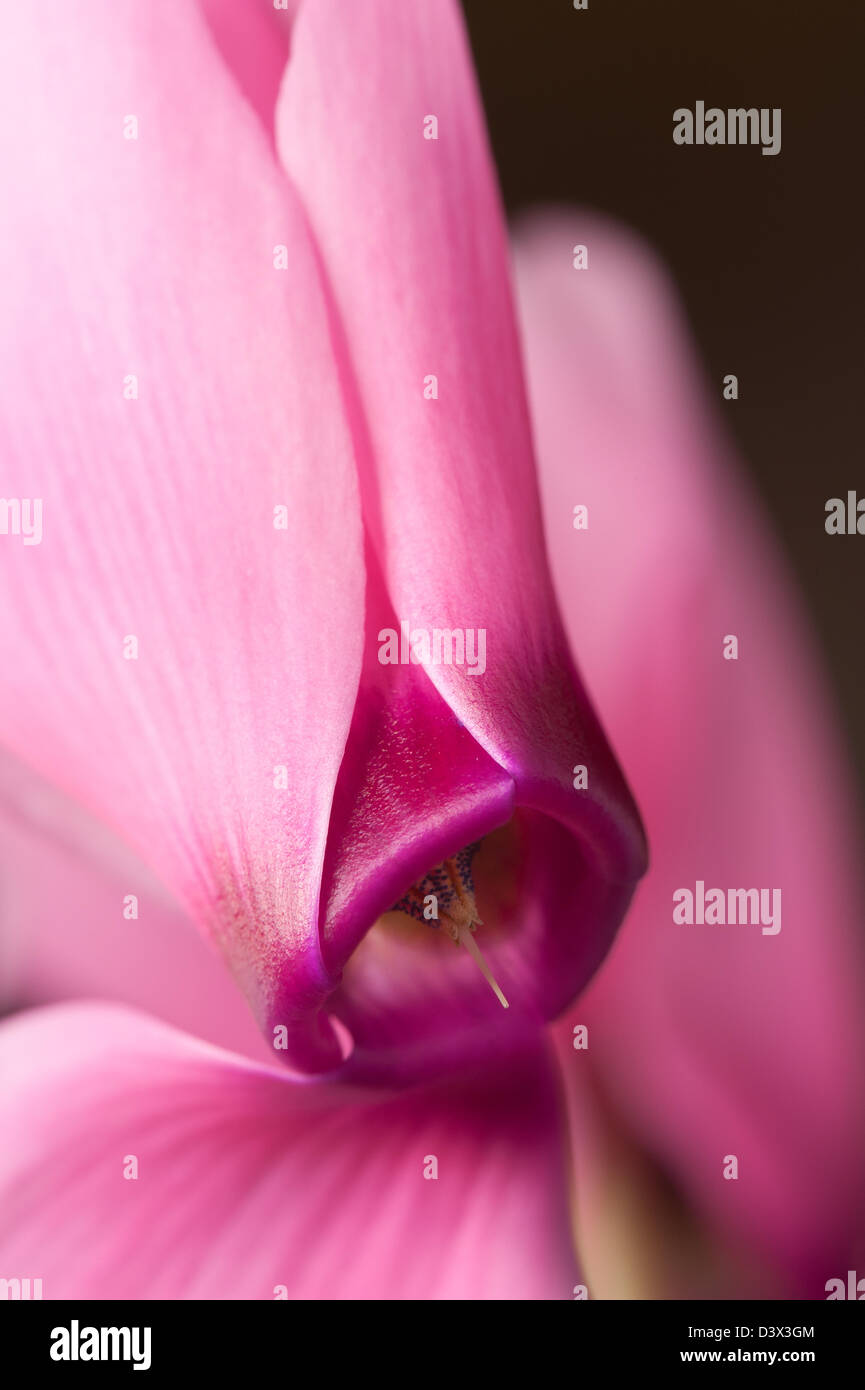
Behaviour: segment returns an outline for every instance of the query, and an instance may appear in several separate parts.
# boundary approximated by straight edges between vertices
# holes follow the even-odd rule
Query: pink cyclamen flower
[[[272,1297],[275,1287],[306,1295],[558,1296],[577,1280],[568,1220],[561,1116],[540,1030],[583,987],[605,954],[645,862],[639,818],[575,672],[549,580],[499,203],[457,6],[307,0],[286,35],[262,22],[229,35],[226,6],[71,4],[48,31],[22,8],[10,14],[1,159],[11,199],[4,323],[4,491],[40,503],[40,543],[5,545],[1,722],[9,752],[103,821],[148,862],[228,960],[273,1048],[268,1063],[250,1063],[113,1010],[76,1007],[13,1019],[3,1033],[7,1119],[20,1136],[3,1175],[17,1193],[3,1238],[4,1267],[35,1266],[51,1294]],[[146,876],[136,870],[117,900],[120,931],[173,934]],[[75,1216],[58,1228],[47,1152],[55,1134],[74,1157]],[[433,883],[463,948],[395,906]],[[81,840],[81,824],[24,778],[27,815]],[[382,661],[387,635],[407,625],[433,641],[422,662]],[[331,1257],[367,1225],[371,1199],[384,1191],[377,1233],[349,1268]],[[312,1242],[343,1189],[354,1213]],[[422,1229],[414,1270],[406,1275],[404,1238]],[[124,986],[125,996],[161,985],[154,969]],[[185,937],[188,994],[202,983]],[[269,94],[250,79],[286,67]],[[211,1163],[214,1182],[184,1180]],[[415,1086],[376,1094],[371,1082]],[[27,952],[15,966],[35,984]],[[171,1011],[185,1010],[175,978]]]
[[[10,216],[5,441],[9,493],[42,499],[43,543],[3,548],[16,601],[4,610],[3,649],[12,654],[0,699],[6,745],[108,822],[143,853],[227,956],[266,1033],[298,1070],[333,1072],[350,1046],[352,1076],[409,1076],[534,1033],[584,986],[608,947],[643,865],[643,841],[633,806],[574,672],[547,570],[500,211],[461,25],[453,5],[312,2],[300,9],[274,114],[277,150],[197,4],[73,4],[47,37],[32,16],[12,15],[4,165],[16,194]],[[456,951],[423,922],[369,929],[437,865],[481,841],[475,867],[490,965],[513,1010],[508,1020],[468,950]],[[383,664],[384,633],[443,633],[439,662]],[[250,28],[236,37],[284,50],[283,31]],[[573,766],[591,763],[589,788],[574,792]],[[424,139],[426,113],[436,112],[440,138]]]
[[[186,1034],[115,1004],[62,1006],[14,1016],[0,1032],[6,1123],[19,1138],[2,1156],[2,1269],[43,1278],[47,1297],[567,1297],[582,1278],[571,1241],[566,1127],[544,1024],[568,1005],[602,961],[642,866],[643,842],[632,804],[574,672],[547,573],[500,215],[462,31],[451,5],[303,2],[286,37],[263,11],[239,27],[231,5],[71,5],[48,33],[16,14],[14,71],[6,75],[2,157],[15,190],[2,428],[12,495],[44,498],[44,543],[0,552],[15,585],[0,640],[13,657],[0,696],[7,744],[1,829],[11,889],[4,941],[11,997],[36,1002],[86,993],[144,1006]],[[692,576],[665,554],[672,498],[707,462],[703,440],[670,451],[653,562],[646,567],[634,530],[609,540],[574,596],[556,528],[571,522],[574,461],[559,450],[559,426],[582,438],[581,487],[638,476],[642,444],[627,429],[640,416],[661,444],[688,400],[665,398],[645,417],[652,333],[619,286],[624,275],[638,298],[651,277],[600,228],[596,302],[560,305],[554,321],[529,287],[524,313],[549,535],[568,626],[590,650],[589,678],[616,714],[615,738],[632,752],[646,733],[637,637],[649,594],[660,625],[677,615]],[[392,906],[475,842],[479,939],[511,1007],[504,1012],[468,953]],[[381,663],[380,635],[406,619],[415,630],[485,631],[486,666]],[[596,1016],[609,1045],[586,1054],[630,1113],[625,1054],[652,1044],[627,1037],[624,993]],[[544,396],[551,341],[598,371],[594,389],[578,392],[575,423]],[[223,950],[263,1026],[267,1047],[255,1041],[233,987],[186,925],[188,913]],[[578,1148],[585,1102],[568,1020],[560,1056]],[[839,925],[818,1005],[844,1004],[845,938]],[[94,828],[93,812],[150,862],[184,906],[169,903],[137,859]],[[701,1178],[659,1103],[657,1132],[698,1192]],[[540,287],[571,237],[532,254]],[[679,372],[678,353],[659,329],[658,374]],[[754,729],[754,698],[737,706],[732,738]],[[88,809],[80,812],[20,768],[22,761]],[[674,1078],[687,1033],[658,1050]],[[831,1113],[855,1114],[844,1072]],[[794,970],[778,984],[780,1018],[798,983]],[[689,1123],[711,1136],[714,1119],[695,1107]],[[788,1242],[802,1251],[800,1213],[792,1210]],[[675,758],[673,714],[657,740]],[[647,352],[622,363],[633,328]],[[823,1055],[802,1092],[823,1081]]]

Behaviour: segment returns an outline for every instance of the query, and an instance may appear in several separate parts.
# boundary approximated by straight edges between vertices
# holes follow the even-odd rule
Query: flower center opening
[[[476,927],[484,925],[477,912],[471,863],[480,846],[479,841],[468,846],[430,871],[423,879],[414,884],[391,910],[400,911],[436,929],[444,928],[457,946],[462,945],[469,953],[504,1009],[510,1007],[475,939]]]

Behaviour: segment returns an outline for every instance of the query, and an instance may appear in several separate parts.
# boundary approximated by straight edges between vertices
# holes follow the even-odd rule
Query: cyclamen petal
[[[0,1125],[17,1139],[0,1152],[0,1268],[39,1272],[45,1299],[569,1299],[580,1278],[570,1243],[562,1118],[550,1058],[540,1045],[503,1067],[469,1068],[459,1081],[386,1095],[334,1085],[297,1084],[279,1067],[257,1066],[126,1009],[73,1005],[32,1011],[0,1025]]]
[[[363,594],[360,515],[353,452],[315,257],[302,211],[195,4],[88,0],[63,6],[48,25],[31,5],[9,9],[0,86],[0,167],[9,196],[4,221],[0,438],[6,495],[43,499],[44,534],[40,545],[2,544],[0,728],[10,749],[106,820],[147,858],[226,953],[260,1020],[284,1019],[298,1064],[317,1067],[337,1064],[341,1048],[315,1011],[334,983],[321,959],[318,930],[319,888],[331,800],[354,705],[361,657]],[[291,273],[275,269],[274,248],[284,247]],[[136,117],[138,138],[125,138],[124,112]]]
[[[523,804],[542,807],[570,823],[608,874],[633,878],[642,862],[642,846],[632,806],[575,674],[556,608],[548,571],[512,300],[504,223],[458,6],[364,0],[348,9],[335,0],[313,0],[298,15],[277,113],[279,150],[310,217],[337,305],[355,378],[367,449],[360,460],[365,517],[395,615],[419,629],[486,633],[486,669],[474,678],[465,662],[427,662],[423,670],[484,750],[514,777]],[[596,774],[583,798],[573,797],[572,768],[583,754],[591,757]],[[437,139],[424,139],[425,111],[437,113]],[[438,398],[424,395],[425,376],[439,372]],[[351,226],[351,255],[344,254],[345,227]]]
[[[76,804],[9,758],[0,758],[0,1015],[33,1005],[77,998],[112,1000],[135,1006],[202,1039],[256,1059],[273,1062],[273,1055],[222,958],[207,944],[184,911],[136,855]]]

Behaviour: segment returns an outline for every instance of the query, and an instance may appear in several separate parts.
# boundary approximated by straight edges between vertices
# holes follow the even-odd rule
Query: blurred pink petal
[[[144,854],[225,950],[260,1019],[285,1023],[296,1060],[314,1068],[339,1061],[338,1042],[314,1010],[334,984],[318,950],[318,893],[331,798],[355,699],[362,641],[363,567],[355,469],[314,252],[303,214],[195,5],[91,0],[62,6],[48,26],[38,8],[13,6],[6,15],[0,154],[8,201],[3,245],[2,410],[0,425],[6,495],[44,499],[42,544],[2,546],[3,585],[16,597],[0,611],[0,648],[4,653],[0,724],[11,749],[106,820]],[[138,118],[138,139],[123,138],[126,113]],[[288,507],[288,530],[274,529],[274,508]],[[274,269],[277,246],[286,247],[289,271]],[[130,636],[139,643],[137,660],[123,656]],[[138,399],[123,397],[131,375],[137,379]]]
[[[233,74],[240,90],[258,117],[270,140],[274,139],[274,114],[277,96],[288,57],[291,26],[298,0],[292,0],[292,10],[277,10],[272,0],[245,0],[241,5],[235,0],[196,0],[209,26],[223,61]]]
[[[38,1003],[94,996],[137,1006],[205,1040],[259,1059],[274,1060],[243,998],[221,958],[202,937],[189,918],[140,860],[79,806],[6,756],[0,756],[0,1013]]]
[[[819,1299],[826,1279],[847,1270],[851,1213],[860,1211],[863,1158],[861,884],[855,868],[854,814],[831,711],[783,567],[718,437],[668,285],[652,260],[631,236],[577,211],[529,222],[518,240],[518,278],[553,572],[568,627],[645,817],[654,862],[609,960],[588,994],[558,1028],[566,1076],[590,1065],[619,1115],[666,1166],[719,1233],[750,1245],[757,1258],[774,1261],[776,1289]],[[759,926],[674,925],[672,892],[699,880],[709,886],[782,889],[782,926],[778,935],[763,935]],[[571,269],[571,247],[580,242],[590,247],[589,272]],[[573,1051],[571,1032],[575,1022],[589,1025],[589,1052]],[[738,635],[739,661],[721,658],[726,635]],[[588,505],[589,529],[573,530],[576,504]],[[726,1155],[739,1159],[739,1180],[722,1179]]]
[[[547,1055],[538,1049],[503,1068],[467,1070],[461,1081],[389,1096],[338,1086],[294,1083],[282,1069],[255,1065],[118,1007],[77,1005],[28,1012],[0,1026],[3,1128],[17,1137],[0,1159],[0,1267],[42,1279],[44,1298],[270,1299],[279,1296],[326,1299],[569,1299],[579,1276],[571,1250],[558,1094]],[[424,1178],[431,1156],[438,1161],[438,1179]]]

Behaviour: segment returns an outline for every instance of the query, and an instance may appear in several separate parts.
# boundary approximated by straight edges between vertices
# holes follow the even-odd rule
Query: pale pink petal
[[[43,1298],[272,1299],[277,1296],[322,1299],[570,1299],[579,1277],[571,1246],[559,1100],[548,1056],[536,1050],[498,1067],[473,1070],[448,1086],[400,1092],[397,1097],[329,1085],[297,1084],[277,1067],[256,1066],[125,1009],[79,1005],[23,1013],[0,1027],[3,1129],[16,1136],[0,1158],[0,1266],[8,1277],[41,1278]],[[432,1157],[437,1160],[438,1178],[424,1178]]]
[[[523,898],[526,929],[517,948],[490,948],[495,964],[511,977],[522,1014],[549,1018],[583,985],[608,946],[643,863],[643,845],[635,810],[575,673],[557,613],[548,575],[508,270],[502,214],[458,6],[448,0],[306,0],[291,31],[292,54],[277,107],[277,138],[282,161],[309,212],[338,313],[353,377],[355,434],[360,442],[361,486],[371,545],[382,570],[391,618],[415,628],[486,632],[485,670],[430,661],[408,676],[401,667],[383,666],[377,680],[367,671],[338,792],[330,845],[337,878],[350,818],[363,814],[367,837],[394,850],[383,873],[367,856],[362,869],[367,875],[346,909],[338,886],[322,921],[325,958],[341,965],[366,924],[360,903],[385,907],[446,854],[522,812],[548,825],[549,858],[561,861],[565,842],[568,867],[554,897],[571,905],[567,924],[547,909],[533,922],[534,905]],[[426,1033],[447,997],[455,1014],[488,1022],[497,1007],[480,979],[465,989],[458,978],[464,963],[438,972],[442,987],[410,979],[403,1002]],[[365,974],[359,1004],[347,997],[353,986],[347,974],[343,996],[345,1018],[357,1037],[404,1028],[384,996],[392,993],[390,968],[377,971],[382,987],[370,995]],[[380,629],[367,627],[367,666],[375,665]],[[574,790],[574,767],[590,766],[588,789]],[[446,1031],[453,1038],[459,1027],[445,1001]],[[426,1020],[417,1011],[422,990],[429,1001]]]
[[[768,534],[720,438],[721,382],[714,412],[707,407],[667,281],[631,236],[579,212],[564,212],[526,227],[517,246],[521,303],[554,574],[570,630],[645,817],[654,861],[614,951],[586,999],[566,1019],[560,1037],[566,1073],[590,1065],[626,1123],[658,1157],[712,1225],[774,1263],[775,1289],[820,1299],[827,1279],[844,1273],[860,1216],[863,1167],[861,885],[855,866],[855,819],[833,714],[816,673],[815,655]],[[763,934],[760,925],[674,925],[672,893],[699,880],[708,887],[782,889],[782,925],[778,935]],[[570,1031],[578,1021],[590,1025],[589,1053],[573,1051]],[[572,270],[571,248],[579,242],[589,246],[590,270]],[[589,529],[573,530],[574,505],[588,505]],[[722,1178],[726,1155],[738,1156],[739,1180]],[[738,636],[738,661],[721,656],[726,636]]]
[[[197,1036],[252,1057],[273,1061],[273,1056],[219,953],[203,939],[189,918],[137,856],[79,806],[8,757],[0,755],[0,1014],[29,1005],[86,997],[113,1000],[137,1006]]]
[[[363,574],[355,468],[320,281],[303,213],[276,164],[264,130],[222,59],[198,7],[182,0],[86,0],[62,5],[47,22],[39,6],[9,9],[0,80],[0,169],[6,200],[2,261],[0,442],[5,497],[43,499],[42,543],[6,535],[0,547],[2,573],[0,727],[11,750],[107,820],[144,855],[223,948],[260,1019],[288,1027],[294,1059],[310,1067],[333,1065],[340,1047],[314,1009],[335,983],[320,958],[318,892],[331,799],[356,694],[362,636]],[[288,507],[288,530],[274,527],[278,506]]]
[[[274,7],[273,0],[245,0],[239,5],[236,0],[197,0],[200,8],[211,30],[222,60],[233,74],[242,93],[258,116],[270,140],[274,138],[274,114],[277,96],[289,53],[290,27],[298,0],[292,0],[292,12]]]

